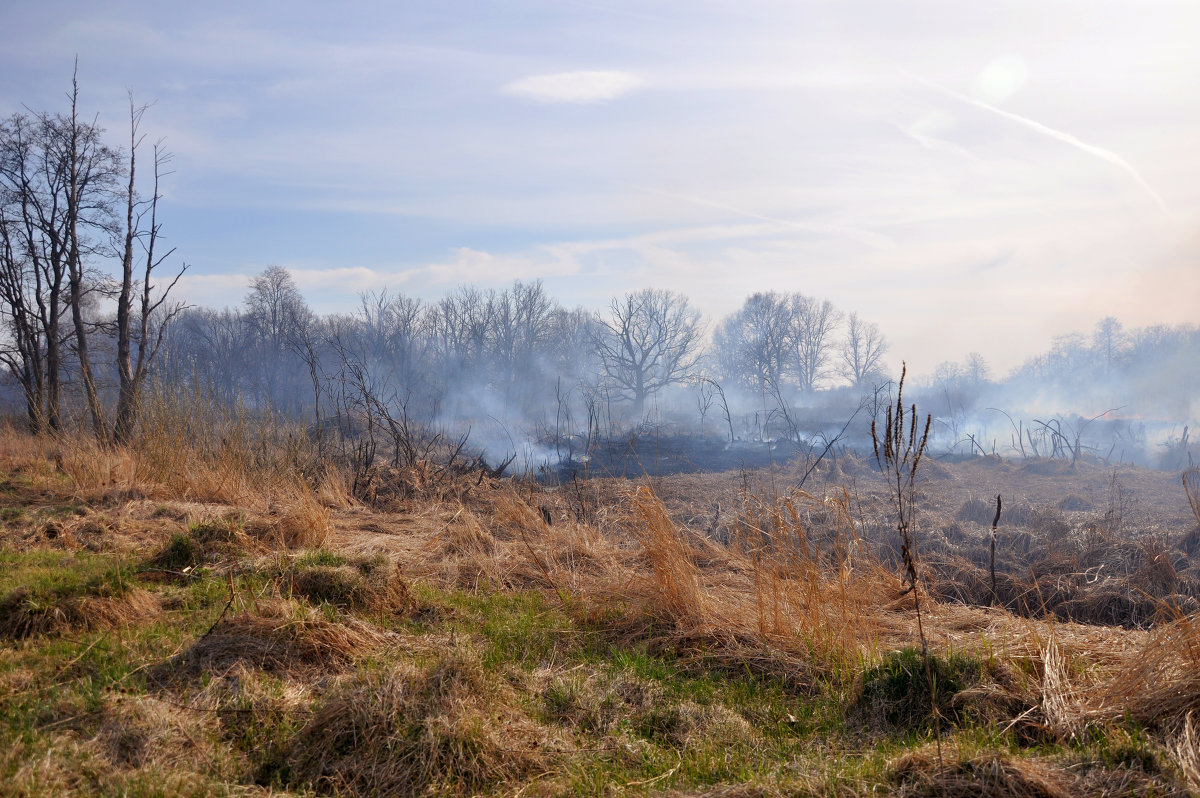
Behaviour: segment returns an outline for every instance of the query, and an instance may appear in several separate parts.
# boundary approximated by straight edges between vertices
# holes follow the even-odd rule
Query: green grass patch
[[[963,719],[964,709],[954,703],[953,698],[960,691],[979,682],[985,673],[985,665],[974,657],[955,653],[945,656],[930,654],[927,662],[918,649],[910,647],[887,654],[881,662],[860,674],[848,712],[859,724],[872,728],[904,732],[924,732],[935,726],[935,712],[946,724],[955,725]]]
[[[295,565],[296,569],[303,569],[317,567],[336,567],[350,564],[350,559],[325,548],[309,549],[295,559]]]

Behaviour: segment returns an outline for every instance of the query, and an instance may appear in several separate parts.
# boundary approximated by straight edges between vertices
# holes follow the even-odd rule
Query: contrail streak
[[[1153,200],[1166,217],[1171,218],[1172,214],[1161,195],[1153,189],[1132,164],[1115,152],[1083,141],[1072,135],[1048,126],[1034,120],[975,99],[942,85],[913,74],[905,70],[897,68],[902,74],[911,79],[959,101],[992,113],[1019,124],[1044,135],[1067,144],[1117,167],[1128,174]]]
[[[693,196],[665,191],[644,186],[632,185],[635,190],[720,210],[782,226],[825,235],[838,235],[854,239],[875,248],[887,248],[891,242],[885,237],[865,230],[828,225],[814,225],[760,214],[756,212]]]

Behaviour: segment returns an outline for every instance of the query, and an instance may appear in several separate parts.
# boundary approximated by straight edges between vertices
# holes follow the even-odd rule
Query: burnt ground
[[[1178,473],[1127,465],[1110,466],[1095,460],[1034,459],[1016,460],[980,456],[951,464],[927,457],[917,478],[912,536],[929,590],[943,601],[979,605],[999,604],[1021,615],[1144,628],[1200,608],[1200,528]],[[753,505],[793,497],[801,492],[848,505],[860,549],[898,567],[902,546],[891,501],[873,460],[846,455],[823,460],[813,469],[811,456],[765,467],[740,467],[716,473],[643,474],[678,522],[698,534],[731,545],[752,526]],[[627,485],[625,478],[568,480],[546,490],[558,493],[579,514],[591,506],[608,506]],[[835,537],[835,512],[813,512],[810,502],[802,517],[814,545]],[[996,532],[994,595],[991,578],[991,526],[998,494],[1004,504]]]

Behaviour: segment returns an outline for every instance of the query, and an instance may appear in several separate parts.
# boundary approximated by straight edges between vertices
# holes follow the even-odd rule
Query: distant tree
[[[723,320],[714,333],[713,348],[720,373],[749,389],[759,392],[769,386],[779,386],[792,361],[796,328],[792,314],[792,306],[787,296],[774,292],[755,294],[747,298],[740,309]]]
[[[791,296],[791,308],[794,327],[793,336],[797,382],[802,391],[812,392],[820,380],[828,376],[828,364],[833,350],[834,334],[842,316],[829,300],[819,300],[797,293]]]
[[[234,406],[243,394],[243,389],[258,365],[249,320],[245,314],[229,309],[220,311],[204,308],[193,308],[182,311],[166,331],[157,367],[169,382],[201,391],[229,407]]]
[[[979,386],[989,381],[991,376],[991,368],[984,357],[979,352],[971,352],[967,356],[960,373],[963,380],[970,386]]]
[[[617,394],[631,401],[634,416],[639,419],[644,415],[645,400],[670,384],[684,381],[698,361],[703,330],[699,312],[691,308],[686,297],[678,293],[662,290],[643,289],[612,300],[608,313],[597,317],[597,334],[594,341],[605,376]]]
[[[583,308],[568,309],[560,307],[553,312],[547,357],[551,374],[562,378],[571,384],[592,379],[602,370],[594,344],[598,331],[598,323],[594,314]]]
[[[437,352],[445,370],[447,382],[461,383],[466,374],[479,374],[485,361],[493,308],[490,295],[472,286],[461,286],[437,303],[432,313],[432,328]]]
[[[517,280],[511,288],[490,297],[491,310],[489,317],[491,322],[488,340],[488,363],[493,375],[492,381],[507,408],[511,403],[522,409],[530,401],[540,386],[540,371],[538,361],[548,350],[556,304],[545,291],[541,281],[526,283]]]
[[[297,359],[292,356],[295,344],[304,339],[306,328],[313,322],[313,316],[288,269],[278,266],[270,266],[252,280],[250,289],[245,299],[247,325],[251,336],[250,344],[254,351],[259,365],[260,390],[268,403],[281,407],[295,409],[299,400],[302,369]]]
[[[312,315],[290,272],[285,268],[278,266],[270,266],[252,280],[245,302],[248,317],[252,331],[258,340],[266,344],[271,352],[282,352],[285,348],[289,337],[298,327],[307,323]]]
[[[882,365],[882,358],[889,346],[877,324],[861,320],[856,312],[851,312],[847,318],[846,336],[842,348],[842,363],[841,374],[856,387],[862,386],[877,375]]]
[[[1127,338],[1123,330],[1123,325],[1116,317],[1108,316],[1097,322],[1093,335],[1093,348],[1105,374],[1111,374],[1117,366],[1127,346]]]
[[[427,308],[420,300],[400,294],[392,295],[385,288],[376,292],[363,292],[360,296],[360,305],[354,320],[359,328],[358,337],[363,359],[403,388],[406,393],[416,391],[418,384],[428,381],[422,373],[426,359],[430,332]]]

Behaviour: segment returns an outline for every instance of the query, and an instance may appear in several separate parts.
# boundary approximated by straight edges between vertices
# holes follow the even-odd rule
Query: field
[[[916,477],[910,538],[917,589],[905,581],[905,540],[876,462],[845,456],[824,462],[797,488],[807,466],[792,463],[748,471],[533,484],[426,464],[373,470],[369,502],[352,499],[344,477],[287,442],[101,449],[78,441],[49,441],[0,427],[0,790],[6,794],[671,795],[1187,795],[1200,791],[1200,629],[1193,624],[1200,588],[1200,496],[1174,473],[1061,460],[977,458],[952,464],[926,456]],[[991,533],[997,493],[1004,505],[995,533],[995,588],[991,576]]]

